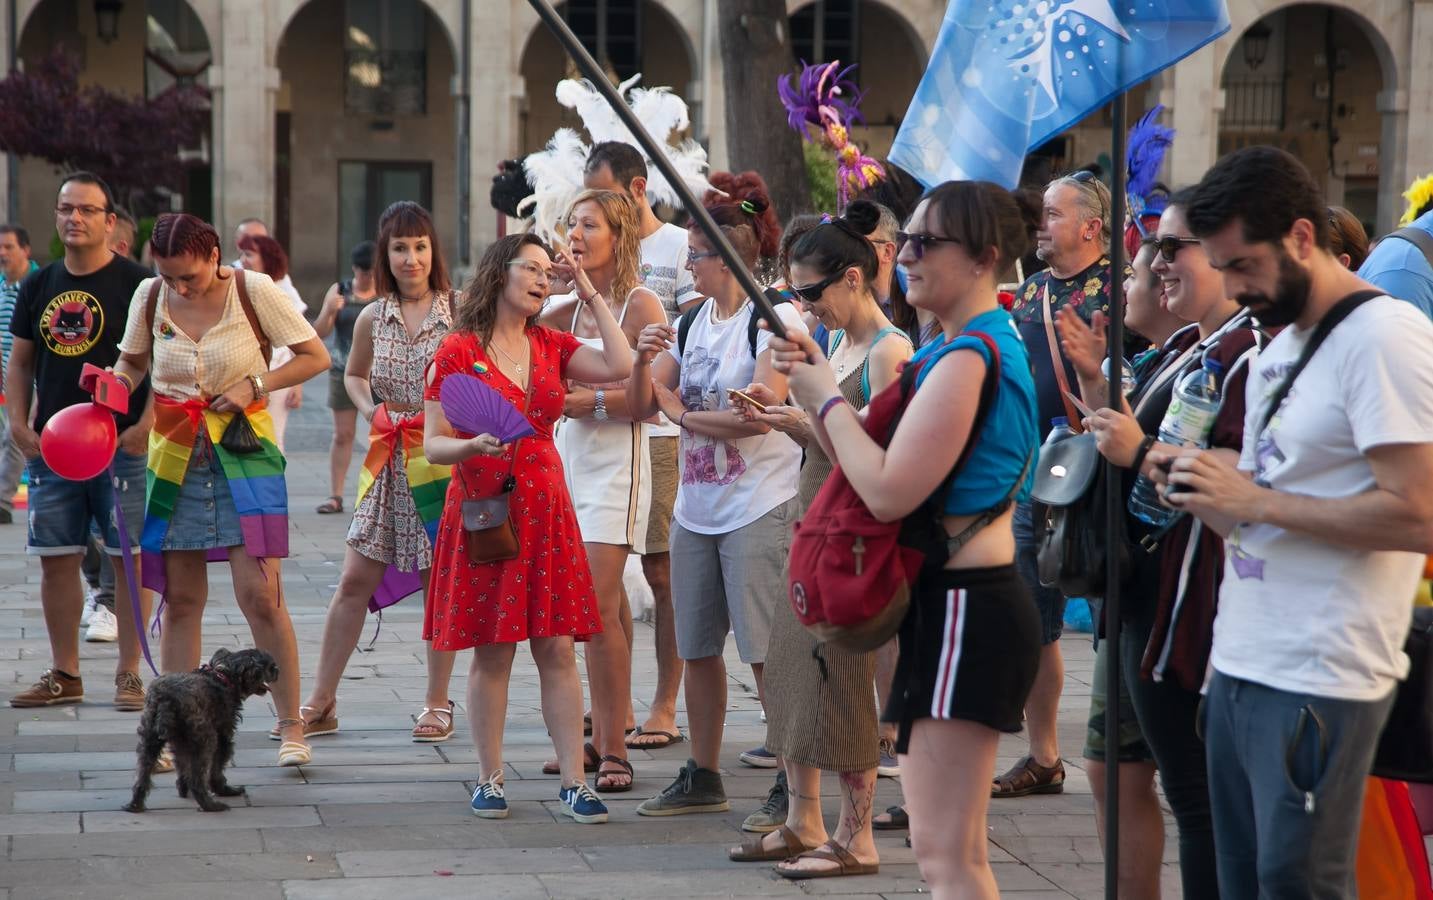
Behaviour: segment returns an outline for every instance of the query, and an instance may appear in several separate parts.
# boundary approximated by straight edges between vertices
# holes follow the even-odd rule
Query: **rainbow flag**
[[[360,471],[356,505],[361,502],[380,476],[383,470],[394,457],[401,454],[404,469],[419,517],[423,522],[431,543],[435,543],[437,531],[451,474],[451,466],[430,464],[423,450],[424,415],[420,412],[415,416],[395,424],[388,415],[385,406],[379,405],[370,426],[370,447]],[[391,564],[369,604],[370,610],[376,612],[420,590],[422,583],[417,572],[405,572]]]
[[[218,444],[234,414],[215,412],[204,401],[178,401],[155,394],[155,423],[149,439],[146,515],[141,540],[143,586],[163,595],[165,578],[162,548],[201,425],[206,429],[209,441],[200,451],[217,453],[238,513],[246,552],[257,559],[288,557],[287,491],[284,475],[286,461],[277,446],[273,424],[263,401],[251,405],[245,412],[264,449],[252,454],[232,454]],[[209,550],[209,561],[227,560],[229,551],[223,547]]]

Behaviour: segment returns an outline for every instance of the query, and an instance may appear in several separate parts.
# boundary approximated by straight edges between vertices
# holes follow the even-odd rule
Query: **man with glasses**
[[[92,526],[98,527],[115,568],[117,595],[128,597],[126,585],[138,572],[125,572],[119,561],[119,537],[113,512],[115,490],[133,536],[143,522],[147,443],[152,413],[147,379],[134,388],[128,414],[115,416],[120,439],[112,462],[114,482],[107,473],[81,483],[56,476],[40,456],[39,432],[53,415],[68,406],[92,400],[78,382],[85,363],[104,368],[115,364],[134,292],[150,272],[106,246],[117,221],[110,188],[94,174],[78,171],[63,180],[56,205],[56,227],[64,247],[64,257],[35,273],[21,284],[10,326],[13,342],[6,380],[11,438],[29,461],[29,522],[27,552],[41,560],[41,600],[52,652],[52,664],[34,685],[11,698],[14,708],[77,703],[85,697],[79,671],[78,632],[84,601],[79,567]],[[115,682],[115,708],[136,711],[143,707],[144,693],[138,670],[140,651],[130,603],[120,602],[117,609],[120,653]]]
[[[1107,313],[1111,288],[1109,250],[1111,235],[1109,189],[1089,171],[1083,171],[1051,181],[1044,195],[1042,222],[1037,234],[1037,254],[1050,268],[1030,276],[1017,289],[1012,313],[1027,347],[1034,370],[1042,440],[1055,417],[1067,417],[1076,428],[1080,418],[1063,392],[1078,389],[1077,377],[1054,337],[1054,317],[1065,305],[1073,308],[1089,323],[1096,312]],[[1031,752],[993,782],[992,796],[1005,798],[1062,791],[1065,778],[1057,737],[1057,715],[1065,671],[1060,647],[1066,598],[1057,590],[1040,586],[1036,561],[1039,541],[1031,503],[1017,504],[1013,523],[1017,546],[1017,565],[1035,597],[1042,621],[1042,651],[1038,674],[1026,706]]]

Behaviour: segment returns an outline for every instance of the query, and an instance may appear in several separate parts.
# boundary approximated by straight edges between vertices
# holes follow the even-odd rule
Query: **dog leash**
[[[147,638],[145,624],[140,601],[140,593],[135,572],[133,547],[121,503],[120,485],[111,460],[108,472],[112,487],[113,503],[113,511],[120,544],[122,562],[126,576],[125,580],[133,615],[134,626],[143,655],[153,674],[157,677],[160,673],[153,661]]]

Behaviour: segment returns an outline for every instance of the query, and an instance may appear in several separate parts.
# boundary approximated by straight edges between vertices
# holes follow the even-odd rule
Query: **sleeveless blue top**
[[[1000,353],[1000,380],[993,404],[986,417],[981,433],[975,436],[974,450],[952,485],[944,506],[946,515],[974,515],[1001,504],[1039,443],[1038,408],[1029,355],[1010,314],[1001,308],[979,315],[966,325],[965,332],[982,332],[992,337]],[[956,350],[972,349],[980,353],[990,366],[990,350],[982,340],[964,332],[948,341],[938,337],[918,350],[909,364],[924,364],[916,379],[917,391],[941,358]],[[1015,499],[1026,501],[1036,470],[1032,461]]]

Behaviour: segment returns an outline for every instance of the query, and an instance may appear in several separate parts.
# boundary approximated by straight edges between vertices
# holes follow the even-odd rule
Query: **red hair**
[[[213,226],[197,217],[186,213],[164,213],[157,218],[150,240],[151,253],[155,258],[166,259],[184,255],[189,255],[204,260],[209,259],[214,251],[220,247],[219,237]]]
[[[781,233],[781,224],[771,204],[767,187],[761,176],[753,170],[736,174],[721,172],[712,173],[708,180],[714,189],[706,193],[703,204],[716,222],[727,234],[736,249],[750,265],[755,265],[759,258],[773,259],[778,255]]]
[[[288,257],[279,242],[272,237],[257,235],[246,235],[237,243],[240,250],[249,250],[259,254],[263,267],[263,272],[276,282],[281,280],[288,274]]]

